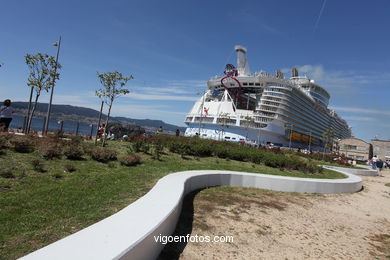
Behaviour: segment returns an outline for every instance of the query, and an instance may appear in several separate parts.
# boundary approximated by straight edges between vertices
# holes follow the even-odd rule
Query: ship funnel
[[[244,47],[236,44],[235,49],[237,53],[237,63],[238,75],[250,75],[250,73],[248,61],[246,55],[247,49]]]
[[[294,69],[293,67],[291,73],[292,77],[298,77],[298,72],[297,68],[294,67]]]

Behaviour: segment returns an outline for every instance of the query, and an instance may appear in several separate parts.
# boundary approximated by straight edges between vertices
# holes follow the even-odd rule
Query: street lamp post
[[[52,102],[54,89],[55,83],[55,77],[54,75],[53,79],[51,91],[49,105],[48,103],[48,108],[46,117],[45,126],[44,128],[45,132],[41,134],[47,134],[49,121],[50,117],[51,109]],[[54,70],[54,74],[56,74],[58,65],[58,59],[60,50],[61,42],[61,37],[60,35],[59,41],[53,44],[53,45],[57,47],[56,61]]]
[[[311,142],[311,131],[309,131],[309,141],[308,150],[310,154]]]
[[[293,124],[290,124],[290,132],[289,145],[289,149],[291,149],[291,144],[292,134],[293,128]]]

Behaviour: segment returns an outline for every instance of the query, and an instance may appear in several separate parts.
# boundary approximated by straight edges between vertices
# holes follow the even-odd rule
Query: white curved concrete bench
[[[174,173],[163,177],[147,194],[117,213],[76,233],[57,241],[22,258],[26,260],[35,259],[57,259],[95,259],[155,259],[163,248],[163,244],[155,242],[154,236],[172,234],[176,226],[181,210],[183,197],[188,193],[198,189],[221,185],[260,188],[288,192],[333,193],[355,192],[362,189],[362,178],[343,172],[348,177],[343,179],[321,179],[299,178],[228,171],[205,171],[189,171]]]
[[[341,167],[331,166],[327,166],[323,165],[323,167],[328,169],[335,170],[337,170],[336,171],[341,169],[341,171],[345,173],[345,172],[351,174],[361,175],[370,176],[377,176],[379,175],[377,171],[369,168],[367,169],[358,169]]]

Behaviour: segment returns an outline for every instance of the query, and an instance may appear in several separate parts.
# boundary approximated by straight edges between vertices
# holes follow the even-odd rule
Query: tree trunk
[[[102,147],[104,147],[106,142],[106,134],[109,120],[110,116],[111,108],[112,108],[113,100],[111,100],[109,107],[108,113],[107,115],[106,122],[104,130],[103,137]]]
[[[27,132],[28,134],[31,128],[32,119],[35,111],[36,110],[37,102],[39,98],[40,94],[37,93],[36,96],[33,108],[32,107],[31,113],[29,117],[27,129]]]
[[[31,87],[30,95],[29,99],[29,103],[28,107],[26,123],[23,130],[26,135],[29,131],[29,127],[28,126],[30,118],[30,114],[31,110],[32,99],[34,87]]]
[[[102,117],[102,113],[104,104],[104,101],[101,102],[101,107],[100,109],[98,122],[96,134],[95,139],[95,145],[97,144],[98,134],[101,122]],[[92,138],[92,131],[91,133],[91,140]]]

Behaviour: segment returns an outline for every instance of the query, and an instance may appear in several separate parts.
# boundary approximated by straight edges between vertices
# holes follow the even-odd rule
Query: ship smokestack
[[[298,77],[298,72],[297,68],[293,67],[295,68],[292,68],[292,73],[291,71],[292,77]]]
[[[237,63],[238,75],[250,75],[250,73],[248,61],[246,55],[247,49],[244,47],[236,44],[235,49],[237,53]]]

